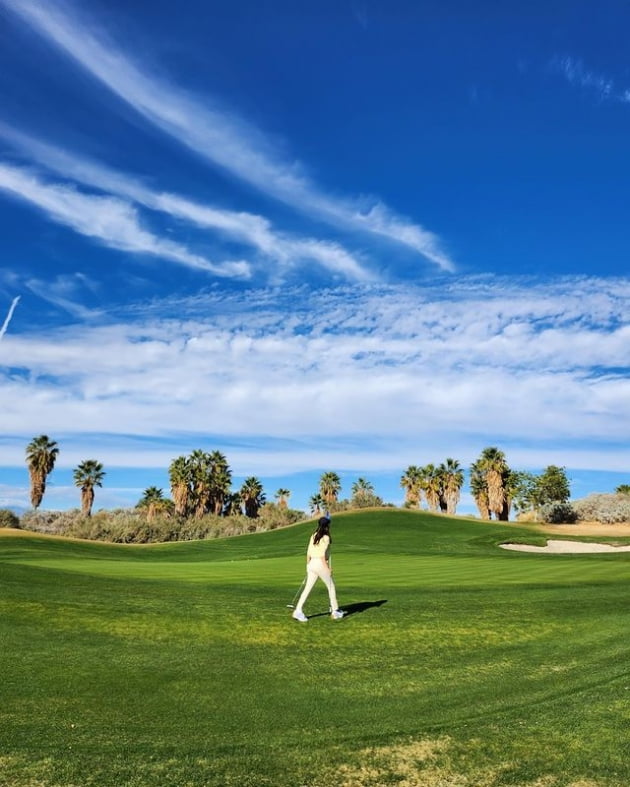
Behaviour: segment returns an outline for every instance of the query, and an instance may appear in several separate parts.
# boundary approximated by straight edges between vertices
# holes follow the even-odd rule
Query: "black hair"
[[[332,539],[330,535],[330,518],[323,516],[318,521],[318,526],[313,536],[313,542],[316,546],[324,535],[328,535],[330,542],[332,542]]]

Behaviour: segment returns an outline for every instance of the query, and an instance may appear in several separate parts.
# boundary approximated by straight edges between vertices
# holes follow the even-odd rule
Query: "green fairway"
[[[379,785],[569,787],[626,787],[630,782],[630,553],[558,556],[507,552],[496,546],[506,539],[542,544],[541,535],[514,525],[493,524],[399,510],[385,510],[336,515],[333,524],[333,564],[340,604],[351,613],[340,622],[328,618],[326,588],[319,582],[306,605],[309,623],[296,623],[287,608],[304,576],[304,553],[312,524],[232,539],[147,546],[121,546],[71,541],[18,533],[0,535],[0,635],[4,664],[0,693],[0,784],[13,787],[106,785],[323,787]]]

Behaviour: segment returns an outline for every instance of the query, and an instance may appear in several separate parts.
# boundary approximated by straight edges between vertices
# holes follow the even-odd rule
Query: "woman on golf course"
[[[331,617],[336,620],[341,619],[345,614],[338,606],[335,587],[330,566],[330,546],[331,542],[330,529],[330,517],[324,516],[318,520],[318,528],[310,537],[307,553],[307,573],[304,587],[294,611],[291,616],[300,622],[307,622],[308,618],[303,611],[303,606],[318,578],[322,580],[328,589],[330,603]]]

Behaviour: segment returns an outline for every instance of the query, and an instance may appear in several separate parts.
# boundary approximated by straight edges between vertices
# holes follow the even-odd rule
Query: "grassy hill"
[[[629,627],[630,554],[549,556],[507,552],[496,547],[504,539],[542,543],[540,535],[513,525],[499,525],[397,510],[336,515],[333,524],[333,562],[340,603],[351,613],[342,622],[329,620],[324,585],[315,588],[306,608],[308,624],[292,622],[287,608],[304,575],[304,551],[312,524],[227,540],[130,547],[71,541],[18,533],[0,535],[0,640],[5,661],[0,691],[0,785],[130,785],[256,785],[326,787],[337,785],[608,787],[630,784],[627,750],[630,688]]]

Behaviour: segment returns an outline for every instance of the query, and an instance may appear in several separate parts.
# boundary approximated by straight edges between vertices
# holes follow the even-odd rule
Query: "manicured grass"
[[[389,509],[334,517],[334,567],[340,601],[352,614],[340,622],[329,620],[324,586],[315,589],[306,610],[312,617],[306,625],[292,621],[287,607],[303,577],[305,544],[312,525],[227,540],[134,547],[75,542],[21,534],[0,536],[0,641],[5,662],[0,689],[0,786],[125,785],[272,785],[279,787],[350,785],[515,785],[533,787],[621,787],[630,784],[628,753],[630,709],[630,553],[556,556],[507,552],[496,547],[502,540],[542,540],[526,529]]]

